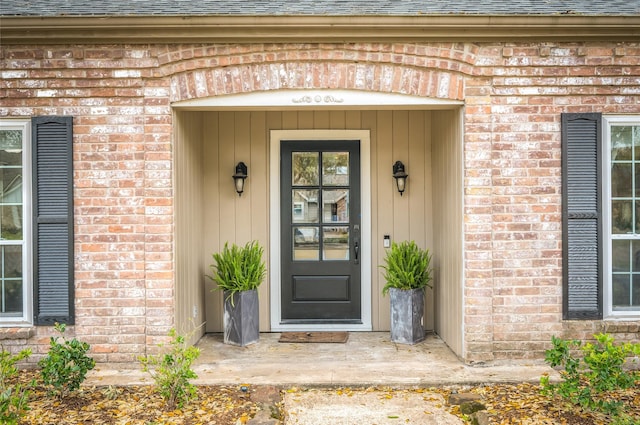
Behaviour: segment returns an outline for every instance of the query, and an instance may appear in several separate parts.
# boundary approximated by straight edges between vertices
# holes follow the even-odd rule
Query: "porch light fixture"
[[[393,176],[396,181],[397,189],[402,197],[404,191],[405,191],[408,175],[405,171],[404,164],[400,161],[396,161],[393,166]]]
[[[234,180],[235,189],[239,196],[241,196],[244,190],[244,186],[245,180],[248,176],[247,167],[244,162],[239,162],[236,166],[235,170],[235,174],[232,176]]]

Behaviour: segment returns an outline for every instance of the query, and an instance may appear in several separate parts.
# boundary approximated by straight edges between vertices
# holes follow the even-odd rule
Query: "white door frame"
[[[306,331],[310,330],[355,331],[372,331],[371,313],[372,305],[371,292],[372,294],[371,215],[370,131],[368,130],[271,130],[270,135],[270,268],[271,331]],[[281,282],[280,255],[281,251],[280,190],[280,149],[282,140],[360,140],[361,180],[361,240],[362,244],[361,275],[361,306],[362,324],[281,324]]]

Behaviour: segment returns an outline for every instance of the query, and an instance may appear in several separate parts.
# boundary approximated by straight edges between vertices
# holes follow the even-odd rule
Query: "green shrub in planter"
[[[413,241],[404,241],[400,243],[393,242],[384,260],[385,264],[379,267],[385,270],[384,277],[387,283],[383,288],[383,294],[385,294],[392,288],[407,290],[414,289],[422,289],[426,287],[431,288],[432,274],[432,270],[430,266],[431,258],[428,249],[422,249]]]
[[[424,287],[431,287],[430,283],[432,279],[430,263],[431,257],[428,251],[418,247],[414,241],[405,241],[398,244],[393,243],[385,258],[385,264],[381,266],[385,271],[386,284],[383,289],[383,294],[390,293],[390,309],[391,341],[406,344],[414,344],[423,340],[425,336],[423,324],[424,308]]]
[[[210,276],[218,285],[216,289],[224,291],[224,315],[223,319],[224,335],[224,342],[228,344],[243,346],[257,342],[259,338],[259,307],[257,289],[264,279],[266,274],[266,268],[262,259],[263,249],[256,241],[248,243],[243,247],[225,244],[223,252],[213,254],[214,262],[211,266],[214,275]]]
[[[256,241],[252,241],[239,248],[235,243],[230,246],[226,242],[222,251],[218,253],[213,254],[214,263],[210,267],[214,275],[208,276],[218,284],[217,289],[224,291],[227,296],[233,300],[233,295],[238,292],[257,289],[264,279],[266,274],[266,268],[262,259],[263,249]]]

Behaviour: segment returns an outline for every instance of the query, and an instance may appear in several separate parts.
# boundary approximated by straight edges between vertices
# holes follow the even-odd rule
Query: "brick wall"
[[[76,270],[76,335],[90,342],[97,361],[130,361],[162,340],[174,322],[173,204],[170,102],[226,94],[293,88],[337,88],[399,93],[465,101],[465,345],[465,358],[471,363],[519,358],[540,358],[552,334],[565,334],[570,330],[587,334],[599,326],[616,330],[625,338],[632,338],[637,321],[617,328],[601,323],[563,323],[561,317],[560,112],[640,113],[640,44],[543,42],[539,43],[310,44],[206,45],[0,46],[0,117],[28,117],[36,115],[74,115]],[[41,354],[46,348],[50,329],[41,328],[27,341]]]

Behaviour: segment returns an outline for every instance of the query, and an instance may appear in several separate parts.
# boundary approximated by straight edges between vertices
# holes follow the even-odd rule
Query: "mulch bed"
[[[199,386],[197,398],[181,409],[166,411],[164,400],[155,392],[153,386],[135,386],[83,387],[76,393],[63,399],[50,395],[44,387],[36,385],[29,398],[30,409],[19,424],[24,425],[88,425],[93,424],[144,425],[175,424],[186,425],[206,424],[211,425],[236,425],[245,423],[258,412],[258,405],[251,400],[251,394],[259,390],[250,386]],[[606,416],[583,411],[558,399],[550,399],[539,394],[539,386],[534,384],[478,386],[456,390],[481,394],[488,413],[491,424],[517,424],[521,425],[530,424],[602,425],[609,424],[611,420]],[[624,401],[629,407],[627,411],[634,419],[633,425],[640,424],[640,385],[630,390],[618,392],[614,396]],[[392,389],[386,388],[379,391],[391,391],[398,395],[404,391],[437,392],[448,398],[452,389],[444,388]],[[23,383],[40,377],[36,371],[21,371],[18,378]],[[462,417],[458,406],[450,406],[450,412]],[[326,389],[325,391],[346,391],[343,389]]]

